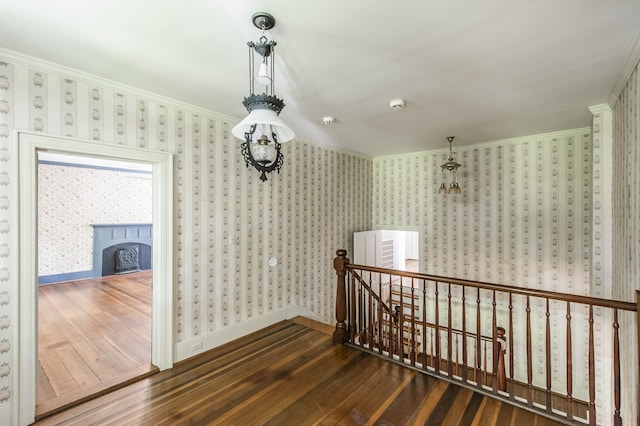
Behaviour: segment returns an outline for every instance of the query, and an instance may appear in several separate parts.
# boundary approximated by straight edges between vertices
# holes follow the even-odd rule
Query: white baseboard
[[[297,316],[303,316],[317,321],[324,322],[318,315],[306,307],[294,305],[283,309],[278,310],[262,316],[250,319],[241,323],[232,325],[223,329],[192,338],[178,343],[176,349],[176,362],[181,361],[219,346],[276,323]]]
[[[17,423],[14,420],[13,406],[12,402],[8,402],[0,405],[0,419],[5,419],[2,423],[3,425],[5,420],[7,425],[13,425]]]
[[[305,317],[325,324],[325,321],[313,311],[306,307],[298,305],[294,305],[287,308],[286,319],[290,319],[299,316]]]

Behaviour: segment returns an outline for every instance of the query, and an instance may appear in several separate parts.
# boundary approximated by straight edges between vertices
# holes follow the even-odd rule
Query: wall
[[[454,156],[462,166],[458,173],[458,180],[463,192],[459,195],[441,195],[436,192],[446,177],[439,165],[447,161],[448,150],[374,158],[373,223],[376,228],[397,227],[420,230],[421,236],[422,268],[426,273],[579,294],[589,294],[589,271],[587,262],[590,254],[589,216],[590,212],[590,133],[587,128],[570,131],[520,138],[487,144],[455,148]]]
[[[613,108],[614,133],[613,168],[613,233],[613,284],[613,298],[622,300],[635,301],[636,291],[640,289],[640,77],[637,63]],[[630,374],[622,374],[622,389],[638,392],[638,343],[634,325],[635,319],[630,317],[622,317],[621,322],[621,330],[632,330],[627,334],[632,344],[623,348],[622,369]],[[623,407],[633,407],[633,418],[638,418],[637,422],[640,424],[637,402],[629,398],[627,393],[623,393]]]
[[[351,248],[352,232],[371,228],[371,159],[296,140],[284,145],[285,162],[282,170],[263,184],[256,171],[245,167],[238,144],[229,133],[236,119],[132,88],[37,61],[0,52],[0,108],[0,318],[6,318],[8,326],[0,328],[0,364],[9,368],[0,370],[0,418],[10,418],[13,389],[12,380],[16,330],[15,261],[14,239],[17,231],[16,214],[12,133],[14,129],[28,130],[174,153],[175,310],[175,337],[177,359],[188,357],[199,344],[201,350],[297,313],[305,313],[330,323],[334,321],[335,275],[331,266],[337,248]],[[274,256],[280,263],[271,269],[267,263]],[[239,103],[243,94],[239,88]]]
[[[38,276],[46,276],[93,270],[93,224],[130,223],[152,223],[151,212],[151,173],[117,170],[85,166],[39,163],[38,171]]]

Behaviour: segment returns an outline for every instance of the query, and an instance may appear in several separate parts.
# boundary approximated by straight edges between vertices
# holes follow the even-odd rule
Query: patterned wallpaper
[[[93,224],[124,223],[152,223],[151,174],[94,168],[41,163],[38,167],[38,275],[42,276],[92,270],[93,264]]]
[[[177,343],[221,331],[232,325],[242,324],[288,307],[303,306],[331,324],[334,320],[335,276],[331,263],[337,248],[351,248],[351,233],[371,228],[371,197],[372,161],[367,158],[299,141],[283,144],[285,162],[280,174],[271,176],[264,184],[255,170],[246,168],[241,156],[239,144],[229,133],[236,121],[223,115],[102,80],[62,74],[59,70],[42,71],[35,66],[0,60],[0,320],[0,407],[12,400],[13,337],[15,320],[12,316],[16,298],[13,294],[15,252],[11,244],[18,227],[12,222],[15,209],[11,136],[14,128],[170,152],[174,153],[175,317]],[[268,261],[273,257],[279,261],[276,267],[268,267]]]
[[[529,137],[454,149],[456,160],[463,165],[457,176],[463,191],[461,195],[439,195],[436,190],[446,178],[439,165],[447,161],[448,150],[425,152],[396,156],[374,158],[373,223],[375,228],[400,227],[418,230],[422,233],[422,269],[428,273],[556,291],[583,294],[589,294],[589,269],[585,262],[590,256],[590,192],[591,137],[588,128]]]
[[[613,297],[617,299],[635,301],[636,291],[640,289],[640,76],[637,63],[635,69],[632,73],[613,108],[614,135],[613,170],[613,240]],[[637,335],[634,331],[634,318],[627,316],[621,318],[621,330],[629,330],[627,336],[634,344],[622,349],[622,369],[631,373],[622,375],[622,388],[638,392],[638,384],[636,379],[638,375],[638,346]],[[631,418],[639,418],[637,402],[632,399],[628,393],[623,393],[623,406],[632,407]]]

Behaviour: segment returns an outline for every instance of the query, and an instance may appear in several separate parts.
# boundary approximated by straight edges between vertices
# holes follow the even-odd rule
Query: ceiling
[[[349,1],[341,0],[108,0],[0,0],[0,47],[122,83],[241,119],[247,114],[240,101],[248,94],[248,40],[256,41],[262,33],[252,25],[251,14],[261,10],[272,14],[278,22],[268,34],[277,42],[275,86],[277,95],[286,102],[281,118],[304,140],[373,156],[406,153],[447,147],[446,136],[455,135],[454,146],[589,126],[587,107],[608,102],[626,63],[631,60],[640,31],[640,0],[542,0],[532,1],[496,0]],[[393,98],[404,98],[406,107],[399,111],[388,108]],[[334,125],[323,125],[323,116],[335,116]]]

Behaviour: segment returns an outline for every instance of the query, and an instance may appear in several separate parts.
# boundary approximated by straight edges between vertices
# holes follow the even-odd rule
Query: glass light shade
[[[266,86],[270,85],[272,80],[268,73],[267,65],[266,62],[262,62],[259,68],[258,74],[257,75],[255,79],[258,84]]]
[[[451,194],[459,194],[461,193],[461,189],[457,183],[458,182],[454,182],[452,183],[451,184],[449,190],[448,188],[448,193]]]
[[[444,183],[442,183],[438,191],[439,194],[447,194],[447,189]]]
[[[276,151],[274,143],[267,140],[268,141],[259,140],[258,142],[250,144],[249,149],[251,149],[252,155],[256,161],[264,165],[271,163],[275,160],[276,156]]]
[[[290,141],[295,137],[295,133],[279,118],[275,111],[268,109],[254,109],[241,121],[232,129],[232,134],[239,139],[245,141],[245,133],[251,132],[251,126],[255,124],[256,128],[249,142],[256,142],[261,136],[266,135],[270,141],[272,138],[272,133],[276,133],[277,142],[282,143]]]

